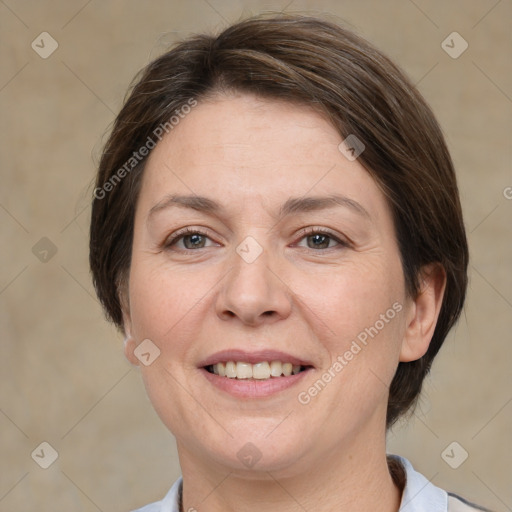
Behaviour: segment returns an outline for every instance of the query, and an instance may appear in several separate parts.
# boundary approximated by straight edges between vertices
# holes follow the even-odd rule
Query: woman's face
[[[136,211],[132,261],[129,279],[129,310],[125,314],[127,357],[140,367],[148,394],[161,419],[176,437],[181,456],[241,472],[255,468],[292,473],[342,452],[347,455],[384,437],[388,388],[401,356],[402,343],[412,303],[406,298],[403,273],[390,210],[381,191],[357,159],[348,159],[338,147],[343,140],[327,121],[309,108],[247,95],[230,95],[197,104],[152,151],[146,166]],[[295,375],[269,377],[269,373],[298,371]]]

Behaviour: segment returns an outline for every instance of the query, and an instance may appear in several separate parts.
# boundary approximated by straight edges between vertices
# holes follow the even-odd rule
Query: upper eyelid
[[[319,233],[330,236],[333,238],[341,238],[341,236],[336,233],[332,230],[328,228],[324,228],[313,226],[309,226],[311,227],[302,228],[297,232],[295,236],[302,236],[302,237],[307,235]]]
[[[175,243],[180,240],[184,237],[188,235],[199,234],[206,237],[211,239],[213,241],[212,237],[209,232],[206,228],[187,228],[189,227],[180,229],[173,233],[165,237],[163,244],[165,246],[172,244],[170,243]]]

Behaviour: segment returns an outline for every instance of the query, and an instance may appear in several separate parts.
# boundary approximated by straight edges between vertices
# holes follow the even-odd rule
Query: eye
[[[191,250],[200,249],[211,246],[212,244],[207,245],[207,241],[211,241],[207,234],[199,230],[195,229],[186,228],[179,231],[166,240],[165,244],[165,248],[176,247],[181,250]]]
[[[331,232],[323,229],[312,228],[303,231],[301,234],[302,235],[301,240],[306,240],[306,247],[310,249],[330,249],[337,246],[346,247],[349,245],[338,238]],[[299,243],[298,246],[305,247]]]

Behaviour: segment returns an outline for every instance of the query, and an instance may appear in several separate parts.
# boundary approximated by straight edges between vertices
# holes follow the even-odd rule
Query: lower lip
[[[209,372],[204,368],[199,368],[208,381],[219,389],[229,394],[238,398],[256,398],[272,396],[293,386],[300,382],[311,370],[310,368],[294,375],[271,378],[265,380],[249,379],[240,379],[223,377]]]

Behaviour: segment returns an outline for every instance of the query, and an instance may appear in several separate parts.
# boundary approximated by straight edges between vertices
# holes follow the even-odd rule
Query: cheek
[[[200,273],[184,269],[174,270],[165,263],[158,263],[149,259],[133,262],[130,277],[130,308],[134,334],[139,338],[143,336],[159,339],[165,338],[172,331],[199,305],[206,292],[212,285],[209,279]]]
[[[139,366],[148,396],[158,414],[171,431],[183,433],[184,418],[189,424],[195,420],[191,418],[190,393],[184,393],[184,388],[194,395],[194,381],[189,381],[190,371],[196,368],[191,363],[191,356],[195,348],[194,341],[201,338],[205,315],[203,303],[215,280],[200,273],[183,270],[171,270],[167,264],[156,263],[148,258],[145,262],[134,260],[130,277],[130,305],[133,335],[138,342],[148,338],[157,345],[160,351],[159,357],[149,366]]]
[[[319,376],[331,380],[336,383],[320,398],[319,403],[332,401],[332,408],[342,414],[344,410],[367,402],[369,411],[385,398],[389,384],[395,372],[405,328],[404,305],[404,281],[399,257],[385,259],[368,257],[364,262],[349,264],[337,271],[330,270],[314,275],[300,274],[294,281],[294,290],[306,306],[301,314],[307,315],[309,325],[313,326],[314,333],[327,353],[326,364]]]
[[[335,268],[320,269],[312,273],[297,271],[290,275],[290,288],[310,312],[313,317],[317,317],[317,322],[324,322],[326,330],[335,339],[344,339],[355,336],[363,329],[372,325],[398,301],[402,305],[404,298],[403,277],[399,260],[387,263],[382,257],[367,257]]]

